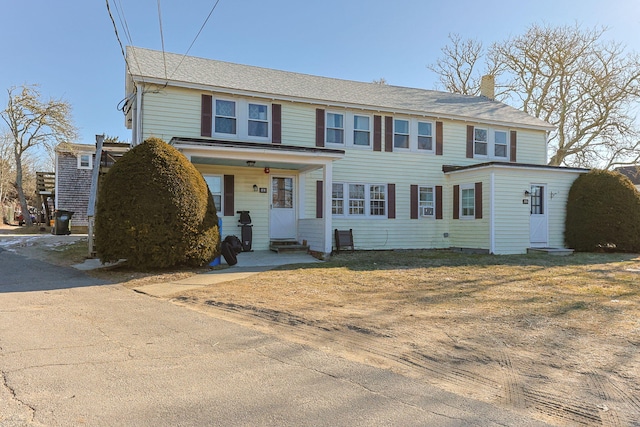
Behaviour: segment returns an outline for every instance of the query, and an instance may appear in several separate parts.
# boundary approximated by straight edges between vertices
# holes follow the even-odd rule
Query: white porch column
[[[323,168],[323,180],[324,186],[323,193],[324,197],[323,204],[323,216],[325,229],[324,230],[324,253],[329,255],[332,251],[332,175],[332,162],[327,162]]]
[[[307,202],[306,199],[306,184],[307,172],[301,172],[298,176],[298,219],[302,219],[306,218],[305,213],[305,207]]]

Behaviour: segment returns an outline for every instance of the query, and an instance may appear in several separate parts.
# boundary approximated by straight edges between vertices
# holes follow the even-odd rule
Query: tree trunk
[[[27,203],[23,188],[23,184],[22,167],[21,157],[17,151],[15,151],[16,175],[16,186],[17,190],[23,218],[25,225],[29,226],[33,225]]]

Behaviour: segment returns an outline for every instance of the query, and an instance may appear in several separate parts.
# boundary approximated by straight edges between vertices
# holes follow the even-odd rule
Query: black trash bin
[[[61,210],[56,210],[54,217],[54,226],[52,229],[52,234],[57,235],[67,235],[71,234],[70,227],[70,222],[71,218],[74,213],[73,211]]]

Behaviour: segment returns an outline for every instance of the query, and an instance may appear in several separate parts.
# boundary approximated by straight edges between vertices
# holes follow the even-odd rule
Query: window
[[[217,213],[222,213],[222,199],[223,191],[222,176],[206,176],[205,174],[204,178],[210,191],[212,194]]]
[[[267,138],[269,125],[268,120],[268,105],[248,103],[248,135],[251,136]]]
[[[394,148],[409,148],[409,120],[394,119]]]
[[[487,149],[488,141],[487,135],[488,133],[487,129],[479,128],[474,128],[474,155],[486,156],[488,153]]]
[[[231,134],[236,135],[236,104],[234,101],[220,100],[219,99],[215,101],[215,133]]]
[[[494,133],[494,156],[496,157],[507,158],[507,131],[500,131],[496,130]]]
[[[475,186],[460,186],[460,200],[461,218],[475,218]]]
[[[77,168],[80,169],[92,169],[93,155],[90,153],[78,153],[77,158]]]
[[[386,201],[387,188],[386,184],[365,184],[343,183],[333,183],[332,190],[332,215],[359,216],[366,216],[377,217],[386,216],[387,212],[387,199]]]
[[[418,122],[418,150],[433,150],[433,128],[432,123],[428,122]]]
[[[536,214],[540,215],[544,214],[544,204],[543,200],[544,192],[543,194],[544,186],[532,185],[531,188],[531,214]]]
[[[353,144],[357,146],[370,146],[370,117],[364,116],[354,115],[354,137]]]
[[[332,215],[344,215],[344,188],[343,184],[339,184],[333,183],[332,188]]]
[[[349,215],[365,215],[365,185],[361,184],[349,184]]]
[[[434,187],[419,187],[419,215],[425,217],[433,217],[435,209],[434,194]]]
[[[327,113],[326,118],[326,143],[343,144],[344,142],[344,115],[335,113]]]
[[[272,204],[273,208],[293,208],[293,178],[277,178],[273,177],[272,180]]]

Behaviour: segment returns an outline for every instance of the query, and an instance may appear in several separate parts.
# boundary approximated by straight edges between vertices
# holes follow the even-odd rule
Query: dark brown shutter
[[[466,154],[466,158],[473,158],[474,156],[474,127],[468,124],[467,129],[467,139]]]
[[[511,131],[510,134],[510,162],[516,162],[517,142],[517,132],[515,131]]]
[[[316,180],[316,218],[323,218],[323,182],[322,180],[318,180],[317,182]]]
[[[410,219],[418,219],[419,215],[418,192],[418,185],[411,185],[410,188]]]
[[[212,95],[203,94],[201,97],[201,136],[206,137],[212,137],[212,118],[213,100]]]
[[[396,217],[396,203],[395,184],[387,184],[388,200],[388,218],[391,219],[395,219]]]
[[[443,219],[442,193],[443,186],[436,186],[435,189],[435,218],[438,219]]]
[[[460,188],[459,185],[454,185],[453,190],[453,219],[459,219],[460,214],[459,209]]]
[[[281,120],[281,104],[272,104],[272,144],[281,144],[282,140],[281,133],[282,133]]]
[[[393,117],[387,116],[385,116],[385,151],[388,152],[392,152],[393,150]]]
[[[234,175],[224,175],[224,216],[234,216],[235,212],[234,203]]]
[[[373,151],[382,151],[382,128],[381,130],[382,123],[381,116],[378,115],[374,115],[374,132],[373,147]]]
[[[482,208],[483,210],[482,201],[482,182],[479,182],[475,183],[475,218],[480,220],[483,216]]]
[[[435,148],[435,154],[438,155],[443,155],[443,123],[438,121],[437,123],[436,121],[436,135],[435,139],[436,143]]]
[[[325,110],[317,108],[316,111],[316,147],[325,147]]]

